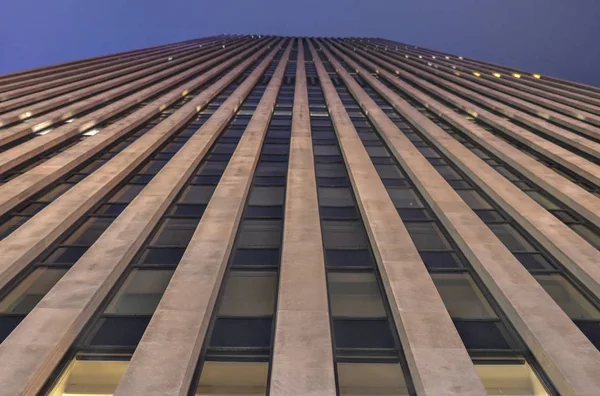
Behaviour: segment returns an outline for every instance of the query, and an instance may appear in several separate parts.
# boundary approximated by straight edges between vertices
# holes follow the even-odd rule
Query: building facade
[[[0,76],[0,396],[31,395],[173,395],[516,395],[600,395],[600,88],[382,39],[350,38],[305,38],[221,35]]]

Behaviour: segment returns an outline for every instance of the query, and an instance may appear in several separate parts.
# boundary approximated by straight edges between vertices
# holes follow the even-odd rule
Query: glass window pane
[[[512,251],[533,251],[535,250],[531,244],[525,240],[523,236],[515,229],[511,225],[507,224],[488,224],[489,227],[508,249]]]
[[[135,269],[129,275],[126,280],[112,300],[104,313],[127,315],[152,315],[164,293],[173,274],[173,270],[141,270]]]
[[[244,220],[241,226],[241,230],[237,242],[237,247],[242,248],[275,248],[280,247],[282,230],[281,221],[275,220]]]
[[[338,206],[336,207],[354,206],[354,200],[350,188],[338,187],[340,188],[330,187],[318,187],[318,200],[320,206]]]
[[[382,178],[397,179],[401,179],[405,177],[396,165],[391,165],[375,164],[375,167],[381,179]]]
[[[217,315],[224,316],[258,316],[273,315],[274,312],[277,277],[275,272],[259,271],[230,271],[225,287]]]
[[[331,164],[327,163],[316,163],[315,165],[316,175],[319,177],[346,177],[346,171],[344,165],[340,163],[335,163]]]
[[[101,360],[83,360],[78,357],[72,362],[62,374],[57,383],[49,394],[49,396],[78,395],[112,395],[115,391],[129,363],[128,361],[116,360],[110,360],[103,356]]]
[[[215,322],[209,343],[209,347],[213,347],[232,348],[236,349],[241,348],[269,348],[271,344],[272,325],[273,321],[272,317],[250,317],[242,318],[218,317]]]
[[[145,186],[143,185],[125,185],[112,196],[108,201],[108,203],[128,203],[132,201],[137,195]]]
[[[570,226],[571,228],[594,247],[600,250],[600,236],[585,225],[579,224],[575,224]]]
[[[529,365],[524,362],[521,364],[498,364],[476,363],[475,367],[483,383],[488,394],[493,396],[508,395],[547,396],[548,394],[534,372]]]
[[[449,243],[443,235],[437,225],[431,222],[404,222],[405,225],[415,245],[419,251],[423,250],[440,249],[450,249]]]
[[[248,205],[265,206],[274,206],[283,205],[284,201],[284,187],[258,187],[254,186],[251,190],[249,198]]]
[[[369,156],[376,157],[389,157],[390,155],[386,147],[380,146],[365,146],[366,150],[369,155]]]
[[[560,209],[560,207],[558,206],[552,201],[548,198],[536,191],[526,191],[526,194],[530,196],[533,199],[540,205],[546,209],[551,210]]]
[[[340,153],[339,149],[337,146],[333,145],[315,145],[313,149],[314,151],[314,155],[339,155]]]
[[[338,362],[337,367],[340,396],[383,395],[393,395],[401,396],[409,394],[405,383],[404,376],[401,366],[397,363],[352,363]]]
[[[372,256],[369,250],[365,249],[357,250],[338,250],[326,249],[326,265],[332,267],[373,267],[374,265]]]
[[[554,300],[567,314],[572,319],[600,319],[600,312],[566,279],[563,276],[556,274],[550,275],[534,275],[540,284]]]
[[[61,278],[65,274],[67,270],[63,269],[37,268],[28,276],[17,285],[5,298],[0,301],[0,312],[26,314],[30,312],[35,306],[50,290]]]
[[[449,274],[433,273],[431,276],[446,307],[451,317],[456,318],[495,318],[496,315],[470,276],[466,274]]]
[[[327,276],[329,296],[331,307],[331,315],[345,317],[385,317],[386,313],[384,307],[376,277],[373,273],[361,273],[329,272]]]
[[[442,177],[446,180],[459,180],[463,178],[450,166],[448,165],[438,165],[440,166],[435,166],[435,168]]]
[[[481,209],[494,209],[477,191],[473,190],[456,190],[456,191],[467,205],[472,209],[476,210]]]
[[[143,254],[138,263],[149,264],[161,264],[174,265],[178,264],[184,254],[185,250],[184,248],[164,248],[158,249],[148,248]]]
[[[389,322],[384,319],[334,319],[334,326],[335,344],[337,348],[370,348],[395,349],[394,337]]]
[[[113,222],[114,218],[98,217],[92,217],[86,221],[66,239],[65,244],[71,244],[92,245],[110,225]]]
[[[236,249],[234,256],[232,266],[279,266],[280,254],[278,249]]]
[[[210,396],[223,395],[254,396],[265,395],[266,391],[268,372],[268,362],[246,362],[206,361],[203,365],[198,387],[196,391],[196,395]]]
[[[322,232],[325,249],[358,249],[368,247],[367,238],[362,223],[358,221],[336,221],[329,220],[325,221],[322,221]]]
[[[153,239],[151,244],[158,246],[187,246],[189,243],[198,224],[199,219],[178,218],[167,218],[162,225]]]
[[[387,190],[390,197],[396,208],[422,208],[423,206],[421,201],[413,190],[409,188],[400,188],[388,187]]]
[[[186,188],[181,196],[178,201],[179,203],[198,204],[208,204],[216,187],[217,186],[211,185],[191,185]]]

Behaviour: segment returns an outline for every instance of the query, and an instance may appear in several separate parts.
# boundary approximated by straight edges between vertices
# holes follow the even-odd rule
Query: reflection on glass
[[[60,269],[39,268],[35,270],[8,294],[0,303],[0,312],[26,314],[30,312],[35,306],[61,278],[68,270]]]
[[[437,273],[431,275],[435,285],[449,313],[452,318],[495,318],[496,316],[494,312],[471,277],[467,274],[447,274]]]
[[[48,395],[53,396],[112,396],[129,363],[124,356],[88,356],[80,355],[74,359],[62,374],[56,385]],[[120,358],[124,358],[121,360],[116,360]]]
[[[226,283],[221,303],[218,311],[220,316],[256,316],[273,315],[274,311],[277,279],[275,272],[259,271],[239,271],[231,271]]]
[[[528,364],[524,362],[515,362],[504,364],[497,364],[477,363],[476,361],[475,366],[489,396],[548,396],[548,394],[534,372]]]
[[[328,278],[331,309],[332,316],[341,317],[385,317],[386,314],[375,275],[372,273],[356,273],[330,272],[327,277]]]
[[[389,395],[400,396],[408,395],[408,391],[406,386],[402,369],[398,363],[344,363],[338,362],[337,367],[339,387],[339,396],[346,396]]]
[[[266,393],[268,370],[268,362],[236,362],[206,361],[203,366],[198,387],[196,391],[196,395],[211,396],[221,395],[250,396],[264,396]]]
[[[135,269],[128,277],[108,307],[105,312],[110,314],[133,315],[149,315],[153,314],[173,274],[173,270],[139,270]]]
[[[600,312],[577,290],[573,286],[568,280],[556,273],[551,275],[536,275],[535,277],[543,288],[566,313],[572,319],[600,319]]]

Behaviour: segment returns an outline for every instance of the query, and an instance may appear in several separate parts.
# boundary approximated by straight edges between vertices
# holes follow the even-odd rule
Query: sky
[[[600,86],[600,0],[294,0],[3,0],[1,9],[0,38],[0,74],[62,62],[224,33],[237,34],[268,34],[310,36],[359,36],[382,37],[428,48],[520,68],[533,72]]]

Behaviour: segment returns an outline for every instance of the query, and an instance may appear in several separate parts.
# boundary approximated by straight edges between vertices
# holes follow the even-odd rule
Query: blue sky
[[[197,0],[3,0],[0,30],[0,73],[8,72],[104,54],[162,44],[222,33],[251,33],[293,35],[353,36],[378,36],[512,66],[600,86],[600,0],[327,0],[213,0],[209,1]]]

